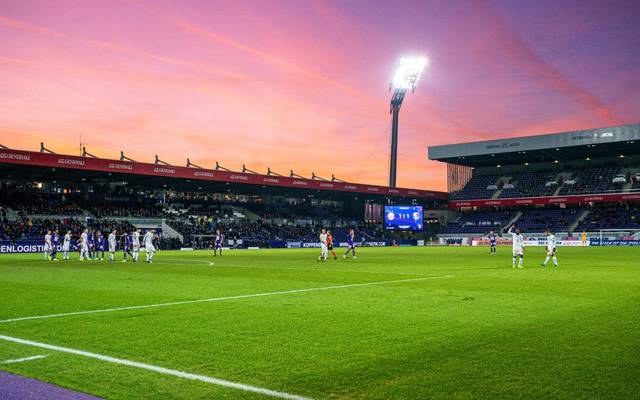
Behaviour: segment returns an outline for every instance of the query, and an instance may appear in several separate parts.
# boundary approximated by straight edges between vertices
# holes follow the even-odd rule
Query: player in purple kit
[[[357,259],[356,255],[355,242],[355,231],[354,229],[350,229],[348,234],[347,237],[347,246],[348,244],[347,250],[343,256],[346,260],[348,254],[351,252],[352,253],[352,257],[353,259]]]
[[[95,259],[98,260],[98,259],[102,261],[104,260],[105,242],[104,236],[102,235],[100,231],[96,231],[96,246]],[[100,252],[100,257],[99,255]]]
[[[490,244],[490,253],[492,254],[496,254],[497,238],[497,237],[494,231],[492,230],[491,230],[488,236],[488,237]]]
[[[131,258],[135,263],[136,260],[132,254],[131,252],[132,246],[133,243],[131,237],[125,231],[121,237],[121,241],[123,244],[123,258],[122,262],[127,262],[127,253]]]
[[[89,230],[88,233],[87,237],[88,251],[88,259],[94,259],[94,234],[92,230]]]
[[[214,248],[214,256],[218,256],[217,255],[218,250],[221,257],[222,255],[222,245],[224,236],[222,233],[220,228],[216,229],[216,234]]]
[[[59,242],[59,237],[58,230],[54,230],[52,234],[51,241],[52,247],[50,256],[53,261],[58,261],[57,257],[57,253]]]

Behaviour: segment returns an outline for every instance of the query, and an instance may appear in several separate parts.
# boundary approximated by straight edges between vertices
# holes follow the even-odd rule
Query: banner
[[[20,240],[15,242],[5,241],[0,241],[0,254],[34,253],[44,252],[44,240],[35,239],[33,240]],[[62,246],[60,243],[57,247],[57,251],[60,252],[62,251]]]
[[[525,246],[547,246],[547,238],[530,238],[524,241]],[[578,240],[556,240],[556,247],[573,246],[583,246],[582,242]]]
[[[320,248],[320,244],[321,243],[317,242],[288,241],[290,242],[286,242],[286,248]],[[364,242],[358,242],[354,244],[359,247],[383,247],[391,244],[384,241],[366,241]],[[335,244],[335,248],[344,248],[348,247],[348,242],[340,242]]]
[[[599,238],[589,238],[589,246],[640,246],[640,240],[629,240],[607,239],[602,239],[602,243]]]
[[[449,208],[478,207],[503,206],[540,205],[572,204],[579,203],[592,202],[596,203],[599,202],[640,201],[640,193],[616,193],[612,194],[598,194],[555,196],[541,197],[519,198],[487,199],[465,200],[452,200],[448,202]]]

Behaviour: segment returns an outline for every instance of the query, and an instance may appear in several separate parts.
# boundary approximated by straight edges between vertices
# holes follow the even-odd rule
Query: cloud
[[[625,124],[625,121],[618,117],[595,95],[573,83],[556,67],[539,56],[528,46],[499,14],[485,1],[477,0],[469,3],[475,15],[483,20],[483,25],[488,26],[491,32],[490,41],[485,37],[479,38],[475,41],[468,48],[479,53],[484,53],[488,47],[497,47],[500,52],[500,56],[507,57],[509,61],[526,73],[536,82],[542,86],[564,95],[581,105],[606,124],[613,125]]]
[[[35,25],[19,21],[0,15],[0,25],[11,28],[26,31],[33,33],[42,34],[54,37],[64,37],[64,34],[50,29]]]

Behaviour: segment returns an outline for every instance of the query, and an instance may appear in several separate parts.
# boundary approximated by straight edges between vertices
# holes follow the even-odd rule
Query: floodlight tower
[[[397,162],[398,126],[399,111],[407,91],[414,92],[422,72],[427,63],[426,57],[420,56],[415,57],[401,57],[399,61],[390,84],[390,90],[393,89],[393,94],[390,104],[390,112],[392,115],[392,124],[391,147],[390,164],[389,187],[396,188]]]

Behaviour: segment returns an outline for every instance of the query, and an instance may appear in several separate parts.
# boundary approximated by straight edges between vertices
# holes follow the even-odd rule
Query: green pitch
[[[213,258],[210,252],[158,252],[154,264],[77,261],[51,263],[36,255],[0,256],[0,336],[0,361],[40,355],[48,357],[14,364],[0,364],[0,368],[110,399],[266,399],[270,396],[246,390],[255,388],[314,399],[521,399],[562,398],[623,399],[640,398],[640,250],[636,248],[560,248],[560,268],[540,268],[544,248],[527,248],[524,270],[511,269],[510,248],[502,247],[493,257],[486,248],[438,248],[358,248],[359,259],[316,262],[317,250],[227,251],[222,258]],[[220,386],[218,381],[193,380],[167,373],[13,341],[14,338],[81,351],[239,384],[235,387]],[[76,312],[108,309],[102,312],[80,314]],[[18,319],[69,313],[48,318]],[[137,305],[150,307],[119,309]]]

